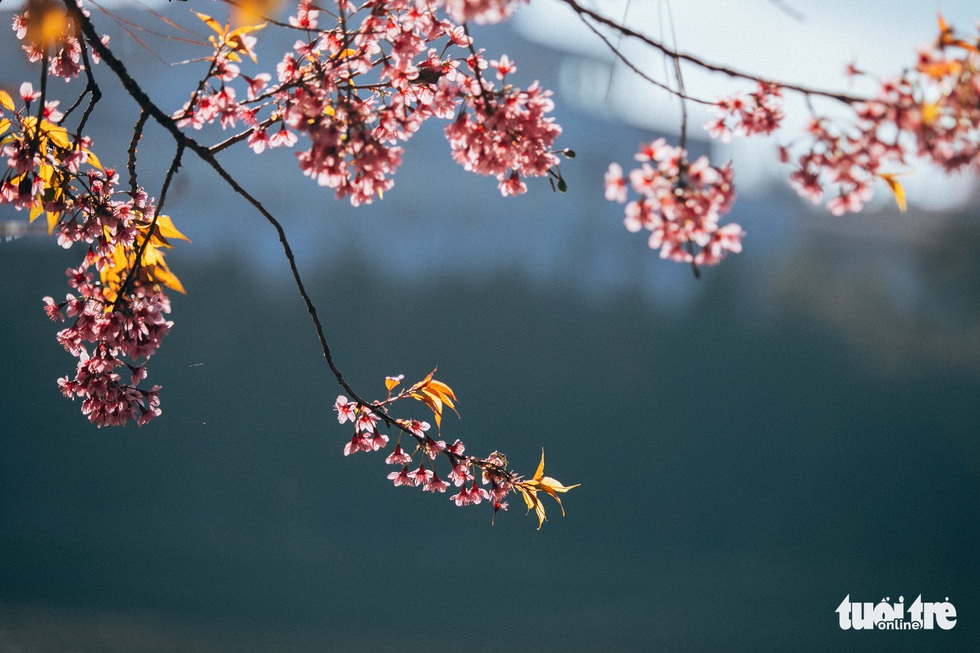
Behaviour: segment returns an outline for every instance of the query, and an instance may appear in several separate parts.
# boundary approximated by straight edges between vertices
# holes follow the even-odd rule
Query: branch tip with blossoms
[[[403,381],[403,375],[386,378],[387,399],[368,404],[350,400],[344,395],[338,396],[333,407],[339,423],[353,423],[354,431],[350,441],[344,446],[344,455],[382,450],[389,442],[389,437],[379,430],[381,420],[400,431],[393,450],[385,459],[386,464],[400,467],[386,476],[395,486],[421,487],[423,491],[445,493],[451,484],[460,489],[450,498],[457,506],[474,505],[487,501],[493,508],[492,524],[497,512],[508,509],[507,496],[512,492],[519,494],[530,511],[534,511],[541,527],[546,519],[546,510],[538,493],[552,497],[558,504],[564,517],[564,509],[559,495],[580,485],[566,486],[551,477],[544,476],[544,452],[535,474],[529,480],[509,469],[506,456],[496,451],[483,458],[466,454],[463,442],[457,439],[451,444],[440,438],[443,411],[446,406],[455,411],[456,396],[449,386],[434,378],[435,370],[422,380],[409,387],[394,392]],[[435,439],[430,435],[431,425],[426,421],[390,417],[389,410],[392,405],[407,399],[418,401],[430,409],[437,426]],[[449,470],[445,481],[439,476],[435,464],[438,459],[446,460]],[[414,443],[407,450],[402,447],[402,436]],[[416,456],[419,466],[409,470]]]

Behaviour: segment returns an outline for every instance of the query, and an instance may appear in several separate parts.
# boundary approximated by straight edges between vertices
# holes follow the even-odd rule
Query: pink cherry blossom
[[[387,475],[388,479],[393,481],[395,486],[405,486],[410,487],[415,485],[414,480],[407,468],[407,465],[397,472],[392,472]]]
[[[338,422],[342,424],[348,421],[354,422],[357,417],[356,411],[357,405],[355,402],[350,402],[344,395],[339,395],[336,400],[334,406],[334,411],[337,412]]]
[[[411,456],[402,450],[399,442],[393,451],[385,460],[386,464],[393,465],[407,465],[411,460]]]

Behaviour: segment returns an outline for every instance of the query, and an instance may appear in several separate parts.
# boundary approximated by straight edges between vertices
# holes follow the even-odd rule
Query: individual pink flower
[[[361,407],[355,422],[355,426],[358,431],[369,433],[376,431],[376,425],[379,419],[369,408]]]
[[[371,435],[359,432],[355,432],[352,437],[350,442],[344,447],[344,455],[348,456],[359,451],[369,452],[375,450],[373,443],[373,439]]]
[[[464,486],[467,481],[474,479],[470,471],[470,464],[463,462],[454,462],[449,477],[457,487]]]
[[[431,476],[423,488],[424,491],[445,493],[449,486],[448,483],[440,479],[434,469]]]
[[[498,79],[502,80],[509,74],[515,73],[517,69],[513,62],[509,58],[506,54],[503,54],[499,60],[490,60],[490,66],[496,70],[496,75]]]
[[[393,465],[407,465],[411,460],[411,456],[401,449],[400,443],[397,443],[394,450],[385,460],[386,464]]]
[[[434,472],[425,468],[423,462],[418,468],[408,473],[408,475],[412,480],[413,484],[416,486],[428,484],[433,476]]]
[[[430,429],[430,425],[428,422],[412,419],[403,421],[402,424],[408,431],[417,436],[421,437]]]
[[[465,445],[458,438],[453,444],[446,446],[446,451],[453,455],[458,457],[462,457],[465,450]]]
[[[357,416],[356,412],[357,404],[348,400],[344,395],[339,395],[335,402],[334,411],[337,412],[338,422],[342,424],[348,421],[354,422],[356,420]]]
[[[447,446],[445,442],[441,440],[437,441],[428,436],[426,436],[424,440],[423,447],[425,451],[429,456],[431,460],[435,460],[440,453],[446,450]]]
[[[411,475],[406,466],[399,472],[392,472],[387,475],[388,479],[393,481],[395,486],[405,486],[410,487],[415,485],[414,480]]]
[[[385,447],[389,440],[388,436],[382,433],[376,431],[370,439],[370,443],[372,451],[377,451]]]
[[[609,166],[605,176],[605,200],[614,201],[620,203],[625,203],[627,199],[628,193],[627,181],[623,174],[623,169],[618,163],[612,162]]]

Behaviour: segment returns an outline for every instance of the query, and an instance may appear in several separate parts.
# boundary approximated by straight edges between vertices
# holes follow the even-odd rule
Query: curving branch
[[[741,71],[730,67],[709,62],[699,57],[676,50],[657,40],[615,20],[583,6],[576,0],[560,0],[571,8],[584,22],[588,18],[623,35],[637,40],[659,51],[678,62],[686,62],[707,70],[732,77],[756,82],[761,84],[774,85],[810,96],[820,96],[836,100],[848,104],[857,104],[867,102],[866,98],[788,83]],[[679,92],[666,89],[675,94]]]

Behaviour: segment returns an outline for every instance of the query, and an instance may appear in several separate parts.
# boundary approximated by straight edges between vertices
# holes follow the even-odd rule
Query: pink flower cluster
[[[648,243],[650,248],[659,250],[661,257],[698,266],[716,264],[729,252],[740,252],[743,233],[739,225],[732,222],[719,227],[719,218],[729,210],[734,197],[732,167],[728,164],[720,168],[714,168],[704,156],[691,163],[687,161],[687,152],[682,148],[667,145],[663,138],[641,147],[635,158],[641,164],[626,175],[618,163],[611,163],[605,176],[605,195],[607,200],[626,203],[631,190],[640,196],[625,205],[625,226],[631,232],[649,231]]]
[[[917,154],[927,157],[949,173],[971,167],[980,170],[980,23],[977,27],[978,35],[972,43],[957,37],[949,26],[940,19],[940,35],[935,47],[920,51],[914,74],[906,75],[918,89],[911,93],[901,84],[882,89],[883,101],[890,109],[883,118],[916,135]]]
[[[57,381],[66,398],[82,397],[82,412],[96,426],[124,425],[132,419],[142,426],[161,413],[158,391],[162,388],[157,385],[147,389],[137,387],[146,376],[146,363],[173,324],[163,316],[170,311],[169,299],[162,292],[146,286],[137,287],[129,298],[119,306],[113,308],[103,295],[101,287],[95,283],[86,263],[79,268],[68,270],[69,284],[78,291],[78,295],[69,293],[63,302],[57,303],[50,297],[44,298],[46,312],[52,320],[74,319],[74,323],[57,334],[57,339],[69,353],[79,359],[74,378],[64,377]],[[93,343],[91,351],[83,343]]]
[[[48,71],[51,75],[62,78],[67,82],[78,76],[85,68],[81,58],[82,54],[81,45],[74,28],[73,21],[63,13],[63,30],[57,41],[48,53]],[[18,40],[25,41],[30,35],[32,23],[29,7],[22,12],[13,14],[12,26]],[[45,55],[44,44],[32,43],[28,40],[22,47],[29,61],[35,63],[42,61]],[[61,8],[44,7],[44,3],[36,3],[46,12],[64,12]],[[46,31],[50,28],[39,20],[35,26],[40,31]],[[94,51],[90,53],[93,63],[99,63],[99,56]],[[78,8],[86,16],[91,15],[83,5]],[[110,36],[101,36],[102,44],[107,44]],[[57,18],[47,17],[43,20],[49,20],[53,23]]]
[[[347,4],[333,27],[318,28],[323,13],[304,0],[289,24],[308,31],[309,38],[297,41],[276,67],[275,83],[267,72],[245,77],[235,61],[254,56],[255,33],[227,32],[212,40],[216,47],[206,78],[177,116],[180,125],[200,128],[214,121],[229,129],[241,122],[250,132],[246,142],[255,151],[297,144],[302,137],[309,141],[297,155],[302,173],[357,205],[371,202],[393,187],[393,176],[402,161],[402,142],[408,140],[428,118],[456,119],[446,129],[455,160],[468,170],[496,177],[504,196],[526,192],[522,178],[547,175],[559,161],[550,148],[561,130],[547,114],[554,108],[548,93],[535,84],[523,91],[507,84],[499,90],[480,74],[488,65],[482,54],[471,50],[472,41],[460,24],[436,13],[441,6],[456,20],[474,19],[497,20],[507,15],[515,1],[449,0],[445,2],[401,0],[370,3],[356,10]],[[516,69],[505,56],[493,62],[501,79]],[[237,92],[230,84],[237,79],[245,82],[244,92]]]
[[[719,99],[717,103],[718,110],[716,118],[705,125],[712,137],[729,143],[733,134],[748,136],[760,134],[767,135],[778,129],[784,116],[782,94],[779,86],[769,83],[760,83],[757,90],[745,97],[738,95]]]
[[[941,35],[935,46],[921,51],[915,68],[894,79],[881,81],[876,99],[856,106],[856,123],[848,130],[836,128],[827,119],[815,118],[809,126],[810,143],[802,153],[795,155],[796,170],[790,175],[790,181],[800,194],[818,203],[829,194],[828,208],[835,215],[860,211],[873,194],[874,183],[884,179],[895,191],[900,207],[904,207],[904,199],[895,180],[915,156],[924,157],[949,173],[972,167],[980,170],[980,48],[959,38],[941,21]],[[786,147],[780,151],[784,161],[793,160],[794,156]],[[851,66],[851,75],[863,74]]]
[[[69,354],[79,359],[75,377],[58,379],[61,390],[67,398],[82,397],[82,413],[96,426],[123,425],[133,418],[141,426],[161,413],[158,394],[160,386],[144,389],[137,387],[146,376],[146,364],[174,324],[165,317],[170,311],[170,302],[159,286],[134,280],[127,288],[111,288],[115,296],[107,296],[110,287],[97,282],[91,268],[102,271],[118,267],[119,248],[132,249],[137,246],[138,225],[144,224],[154,212],[153,204],[142,190],[126,200],[115,200],[118,177],[112,169],[106,169],[104,173],[92,170],[86,176],[88,191],[69,201],[62,207],[65,211],[58,225],[58,241],[66,248],[77,242],[88,243],[88,250],[81,267],[67,269],[69,286],[78,294],[69,293],[61,303],[45,296],[45,311],[52,320],[74,319],[72,325],[60,331],[56,337]]]
[[[558,158],[551,149],[562,129],[546,114],[554,108],[548,91],[543,91],[535,82],[525,91],[508,86],[498,93],[494,92],[492,83],[481,79],[473,81],[465,104],[472,110],[461,113],[457,119],[445,128],[455,160],[467,170],[496,177],[502,196],[523,194],[527,189],[521,177],[546,176],[558,163]]]
[[[505,498],[513,489],[513,476],[507,471],[505,457],[495,452],[485,459],[465,455],[465,445],[458,439],[451,444],[433,438],[426,433],[431,429],[429,422],[414,420],[393,420],[401,432],[393,450],[384,461],[399,468],[386,476],[395,486],[420,487],[424,491],[445,493],[453,485],[460,490],[449,499],[458,506],[475,505],[487,500],[493,507],[495,512],[508,509]],[[344,448],[344,456],[361,451],[370,452],[384,448],[389,441],[388,437],[378,431],[378,415],[369,408],[340,395],[333,406],[340,424],[353,422],[355,430],[351,440]],[[441,457],[449,462],[448,480],[442,480],[435,467],[435,460]],[[402,436],[408,437],[415,442],[409,453],[401,447]],[[414,467],[413,460],[418,457],[418,466]],[[474,474],[474,467],[481,473]]]
[[[525,3],[529,0],[440,0],[445,6],[447,12],[452,19],[459,23],[470,21],[483,24],[500,22],[510,17],[518,3]]]
[[[811,140],[808,148],[796,158],[797,168],[789,175],[790,182],[799,194],[818,204],[823,200],[825,191],[829,189],[831,195],[826,207],[835,215],[860,211],[873,194],[873,185],[881,176],[889,164],[899,164],[904,161],[905,149],[894,137],[879,138],[879,124],[875,122],[863,122],[855,133],[846,133],[834,127],[830,121],[818,118],[812,120],[807,130]],[[791,160],[787,149],[781,148],[781,158],[785,161]]]

